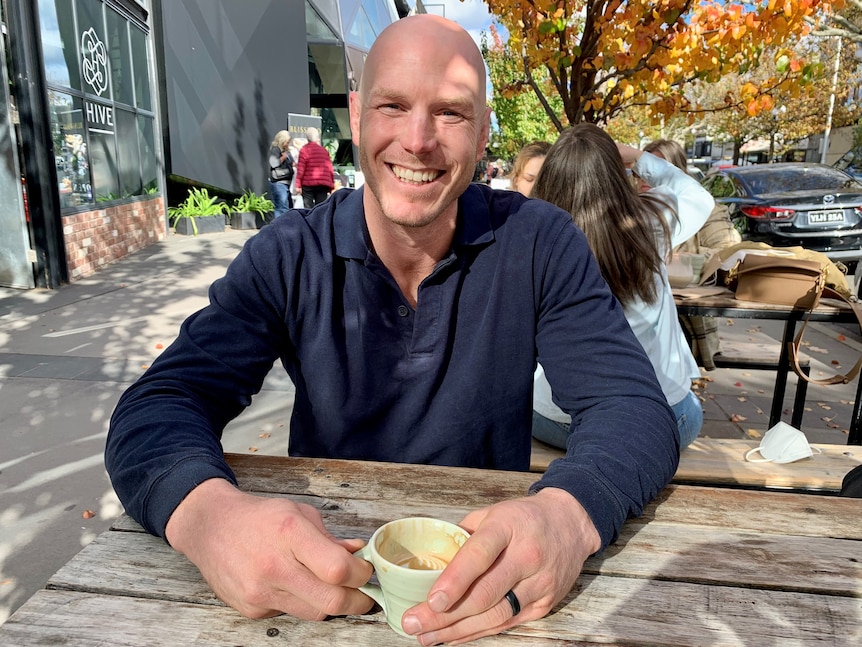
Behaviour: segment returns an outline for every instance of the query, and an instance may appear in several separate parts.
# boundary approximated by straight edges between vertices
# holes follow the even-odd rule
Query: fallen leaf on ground
[[[757,393],[758,392],[760,394],[764,394],[765,392],[765,390],[763,389],[758,389]]]
[[[818,406],[823,409],[826,410],[831,410],[831,407],[828,405],[824,403],[818,403]]]
[[[831,423],[827,423],[827,426],[832,429],[840,429],[840,425],[837,424],[837,423],[829,422]]]
[[[747,418],[738,414],[733,414],[730,419],[730,421],[734,422],[738,422],[745,421]]]
[[[252,446],[247,449],[251,452],[257,452],[258,450],[258,448],[254,446]]]
[[[164,347],[162,343],[157,343],[155,346],[156,349],[163,349]]]
[[[264,433],[259,434],[259,438],[265,439],[271,437],[271,433],[267,432],[264,432]]]
[[[831,364],[835,366],[840,366],[840,361],[836,360],[831,360]]]
[[[756,412],[759,414],[763,415],[764,413],[763,409],[757,408]]]
[[[149,368],[149,365],[143,364],[141,365],[141,369],[145,370]]]
[[[746,433],[750,437],[756,439],[758,439],[762,437],[762,435],[758,430],[754,429],[748,429]]]
[[[821,416],[821,420],[825,422],[831,422],[834,418],[834,416],[830,417],[826,416],[822,417]]]
[[[742,375],[744,377],[750,377],[751,375],[751,374],[747,372],[743,372]]]
[[[734,326],[734,322],[732,319],[728,319],[725,321],[725,325],[728,326]]]
[[[737,398],[739,402],[746,402],[747,400],[747,398],[743,396],[741,396]]]
[[[837,337],[837,340],[841,342],[846,341],[846,339],[845,335],[841,334],[840,333]]]
[[[740,382],[736,382],[735,384],[734,382],[734,386],[738,387],[742,387],[744,385]]]
[[[87,509],[89,510],[84,510],[82,513],[82,517],[85,519],[90,519],[94,517],[95,517],[95,512],[91,510]]]

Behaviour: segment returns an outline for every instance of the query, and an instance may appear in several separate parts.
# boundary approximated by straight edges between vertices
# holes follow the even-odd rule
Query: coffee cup
[[[376,530],[366,546],[354,554],[370,562],[374,568],[379,586],[369,583],[359,588],[382,608],[389,626],[402,636],[407,636],[401,625],[403,615],[406,610],[426,600],[432,586],[460,548],[469,537],[469,533],[455,524],[432,518],[415,517],[396,520],[385,524]]]

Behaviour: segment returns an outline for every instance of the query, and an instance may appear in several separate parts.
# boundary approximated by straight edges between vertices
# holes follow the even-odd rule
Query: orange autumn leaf
[[[155,346],[156,349],[163,349],[164,347],[162,343],[157,343]]]
[[[82,517],[85,519],[90,519],[94,517],[95,517],[95,512],[91,510],[87,509],[82,512]]]
[[[846,340],[846,336],[842,334],[840,334],[837,336],[837,340],[841,342],[847,341]]]
[[[739,422],[747,420],[747,418],[741,415],[737,414],[732,414],[730,418],[731,422]]]

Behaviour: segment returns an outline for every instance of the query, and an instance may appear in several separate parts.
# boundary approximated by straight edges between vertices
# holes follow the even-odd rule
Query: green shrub
[[[171,224],[174,227],[180,218],[192,218],[192,227],[196,236],[197,226],[194,221],[193,217],[225,215],[230,213],[229,205],[220,201],[219,196],[210,196],[206,188],[191,188],[188,192],[188,196],[178,207],[169,207],[168,212]]]
[[[235,200],[232,211],[237,212],[255,212],[262,215],[273,210],[274,206],[273,202],[266,197],[267,194],[259,195],[250,190],[246,190],[240,197]]]

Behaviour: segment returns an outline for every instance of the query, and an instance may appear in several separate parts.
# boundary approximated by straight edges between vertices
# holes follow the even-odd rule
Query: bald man
[[[540,360],[559,406],[573,417],[566,458],[554,462],[524,497],[472,512],[459,523],[473,534],[423,602],[405,613],[401,626],[423,645],[475,639],[545,615],[570,591],[586,558],[614,541],[626,517],[638,514],[672,477],[678,462],[678,429],[648,360],[602,278],[585,240],[567,213],[541,201],[471,183],[472,173],[486,146],[489,128],[483,60],[471,37],[454,22],[424,14],[399,21],[384,30],[369,53],[358,92],[350,96],[351,129],[366,180],[362,190],[342,190],[300,218],[281,218],[249,240],[224,277],[211,286],[210,305],[185,321],[177,339],[122,397],[112,419],[105,462],[127,512],[194,562],[219,597],[250,618],[286,613],[305,619],[367,612],[373,602],[358,590],[372,574],[368,563],[352,555],[364,542],[330,536],[316,508],[284,499],[263,499],[239,491],[221,452],[220,439],[224,426],[250,403],[277,358],[297,387],[290,426],[290,455],[419,463],[526,471],[530,456],[533,371]]]

